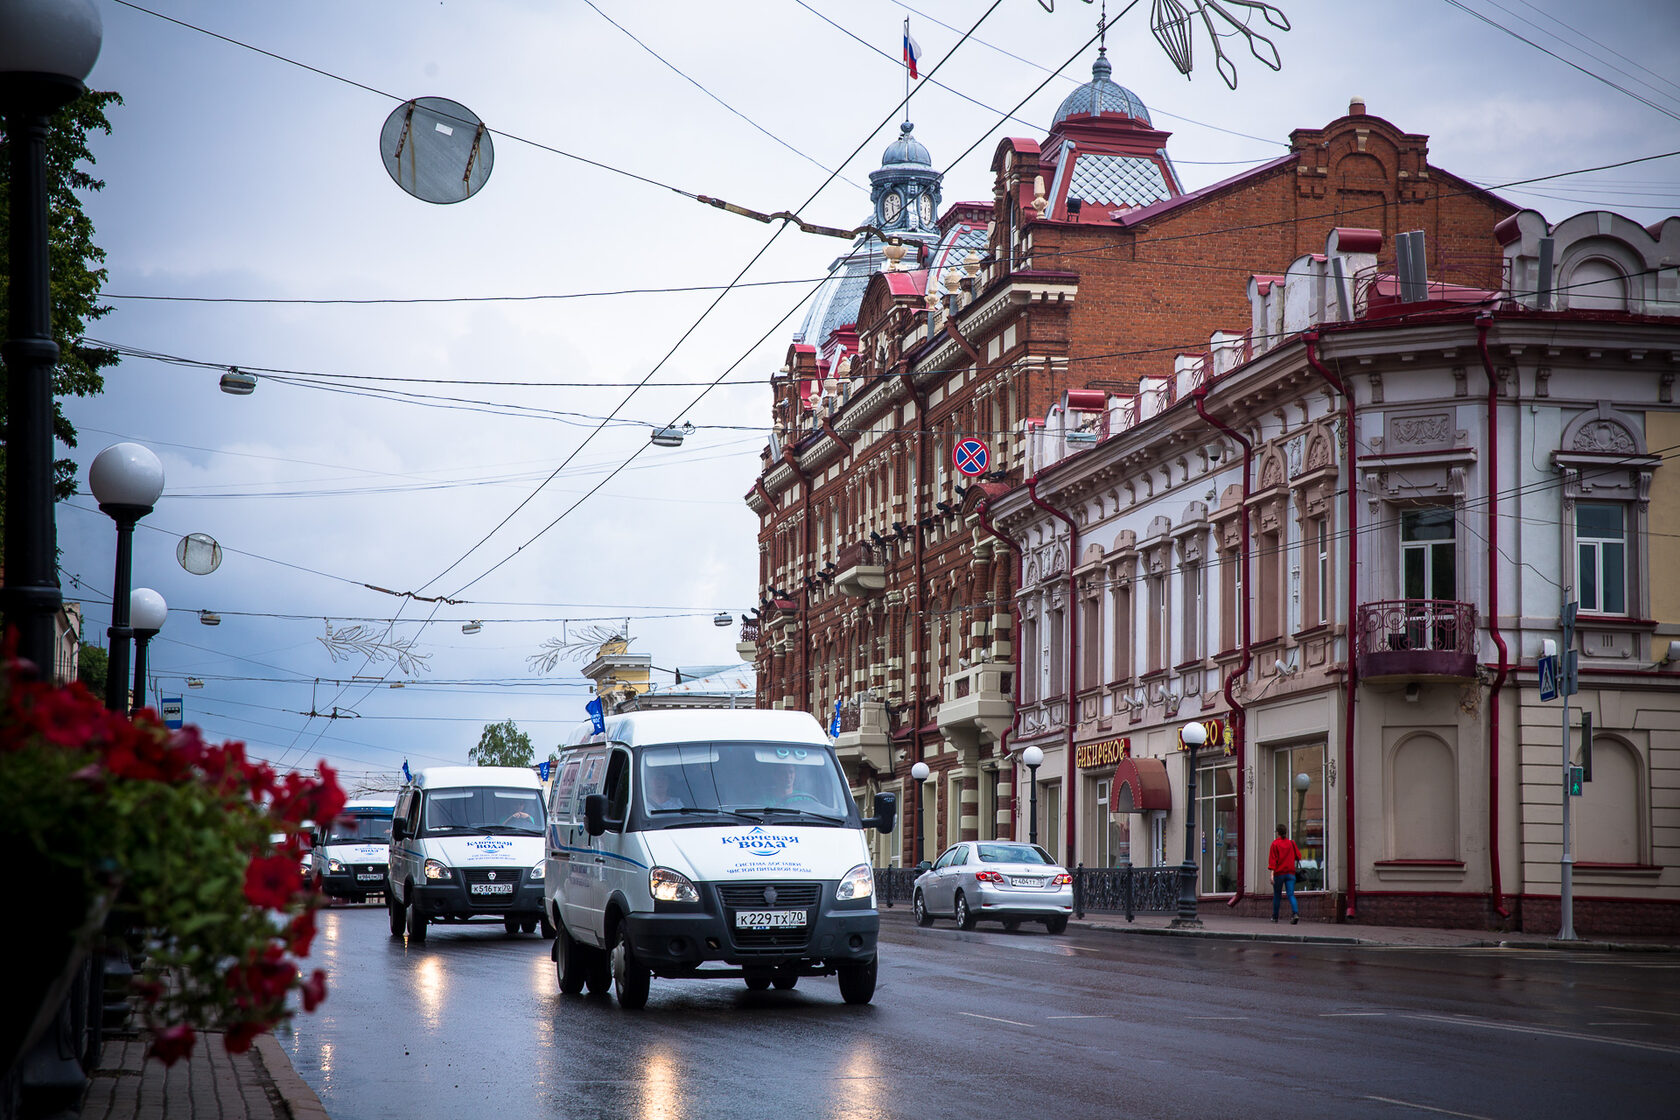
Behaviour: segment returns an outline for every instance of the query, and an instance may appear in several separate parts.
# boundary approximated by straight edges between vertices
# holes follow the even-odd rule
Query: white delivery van
[[[873,818],[862,820],[822,726],[807,712],[754,710],[674,710],[608,716],[602,734],[585,724],[561,751],[550,792],[544,919],[557,930],[554,952],[559,987],[567,994],[613,988],[622,1007],[641,1008],[649,996],[650,978],[740,976],[751,989],[791,988],[803,977],[835,975],[846,1003],[868,1003],[876,985],[878,920],[870,855],[863,829],[892,830],[897,810],[892,794],[876,795]]]
[[[460,922],[482,916],[501,917],[508,933],[532,932],[543,922],[544,810],[541,785],[534,771],[519,767],[444,766],[424,768],[398,793],[393,816],[386,891],[392,937],[401,936],[405,928],[411,941],[425,941],[428,921]],[[544,923],[543,936],[553,936]]]
[[[312,836],[310,870],[313,881],[329,897],[359,903],[384,892],[388,865],[390,832],[395,797],[386,797],[348,800],[336,819],[316,827]]]

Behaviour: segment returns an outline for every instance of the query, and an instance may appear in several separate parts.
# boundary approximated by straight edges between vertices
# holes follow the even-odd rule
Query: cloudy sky
[[[867,217],[867,178],[903,117],[902,20],[924,51],[909,115],[945,176],[945,201],[990,197],[989,159],[1001,135],[1042,136],[1058,102],[1090,73],[1098,8],[1076,0],[771,0],[701,4],[663,0],[289,0],[288,4],[100,0],[105,46],[89,84],[122,94],[111,134],[92,143],[106,189],[87,204],[108,257],[107,316],[88,333],[129,353],[98,399],[69,401],[83,465],[110,442],[142,441],[165,462],[166,494],[136,534],[135,584],[161,591],[172,611],[150,654],[158,693],[185,696],[188,719],[287,767],[328,759],[356,782],[390,780],[402,766],[461,761],[485,724],[512,717],[544,751],[581,719],[588,690],[574,659],[534,673],[544,641],[622,623],[659,670],[735,661],[736,630],[711,621],[755,602],[756,521],[743,504],[766,433],[768,385],[813,286],[842,245],[702,207],[690,193],[848,227]],[[1372,113],[1431,138],[1431,163],[1488,186],[1680,150],[1680,87],[1673,81],[1680,6],[1633,0],[1421,0],[1381,4],[1280,0],[1293,29],[1271,34],[1283,63],[1274,73],[1228,38],[1238,89],[1220,81],[1205,27],[1197,26],[1193,77],[1178,75],[1148,30],[1150,4],[1109,2],[1114,78],[1144,99],[1192,189],[1282,153],[1291,128],[1324,126],[1362,95]],[[380,161],[380,128],[402,100],[430,95],[460,101],[493,128],[494,170],[477,196],[432,206],[402,192]],[[1603,206],[1648,223],[1680,211],[1680,158],[1504,190],[1552,218]],[[85,493],[58,507],[66,597],[81,601],[98,641],[108,623],[115,533]],[[190,576],[174,560],[177,540],[208,532],[227,552],[215,574]],[[650,447],[650,430],[680,420],[696,426],[680,450]],[[217,391],[228,366],[259,374],[252,396]],[[373,641],[360,652],[321,639],[358,628]]]

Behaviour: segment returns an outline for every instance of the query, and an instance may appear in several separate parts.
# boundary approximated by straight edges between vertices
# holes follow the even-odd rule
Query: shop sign
[[[1077,746],[1075,758],[1077,767],[1085,769],[1114,766],[1121,758],[1129,756],[1130,744],[1129,737],[1121,737]]]
[[[1206,732],[1205,748],[1222,748],[1225,753],[1231,753],[1233,742],[1231,730],[1221,719],[1207,719],[1200,721]],[[1187,749],[1183,742],[1181,732],[1178,743],[1178,749],[1182,751]]]

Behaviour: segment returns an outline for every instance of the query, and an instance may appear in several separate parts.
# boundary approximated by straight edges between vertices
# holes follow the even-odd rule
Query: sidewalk
[[[1450,948],[1565,949],[1587,951],[1680,951],[1680,937],[1556,940],[1555,935],[1425,927],[1380,926],[1356,923],[1342,924],[1304,919],[1292,926],[1285,915],[1277,924],[1266,918],[1232,916],[1224,905],[1214,902],[1198,907],[1201,929],[1172,929],[1176,914],[1138,914],[1130,924],[1119,912],[1088,912],[1084,918],[1070,919],[1069,928],[1097,929],[1125,935],[1193,937],[1229,940],[1279,941],[1312,944]],[[908,903],[882,909],[883,917],[897,916],[913,922]]]
[[[83,1103],[82,1120],[329,1120],[317,1095],[300,1078],[279,1042],[271,1035],[261,1036],[249,1053],[229,1055],[218,1032],[201,1035],[191,1057],[170,1067],[145,1059],[145,1044],[131,1031],[107,1036],[99,1070],[94,1075]]]

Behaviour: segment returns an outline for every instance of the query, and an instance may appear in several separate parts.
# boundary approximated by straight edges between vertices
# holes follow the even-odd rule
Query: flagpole
[[[910,119],[909,106],[911,91],[910,63],[906,59],[905,66],[905,82],[906,86],[905,109],[905,120],[908,124]],[[909,26],[909,20],[907,16],[904,21],[904,36],[906,44],[910,41]]]

